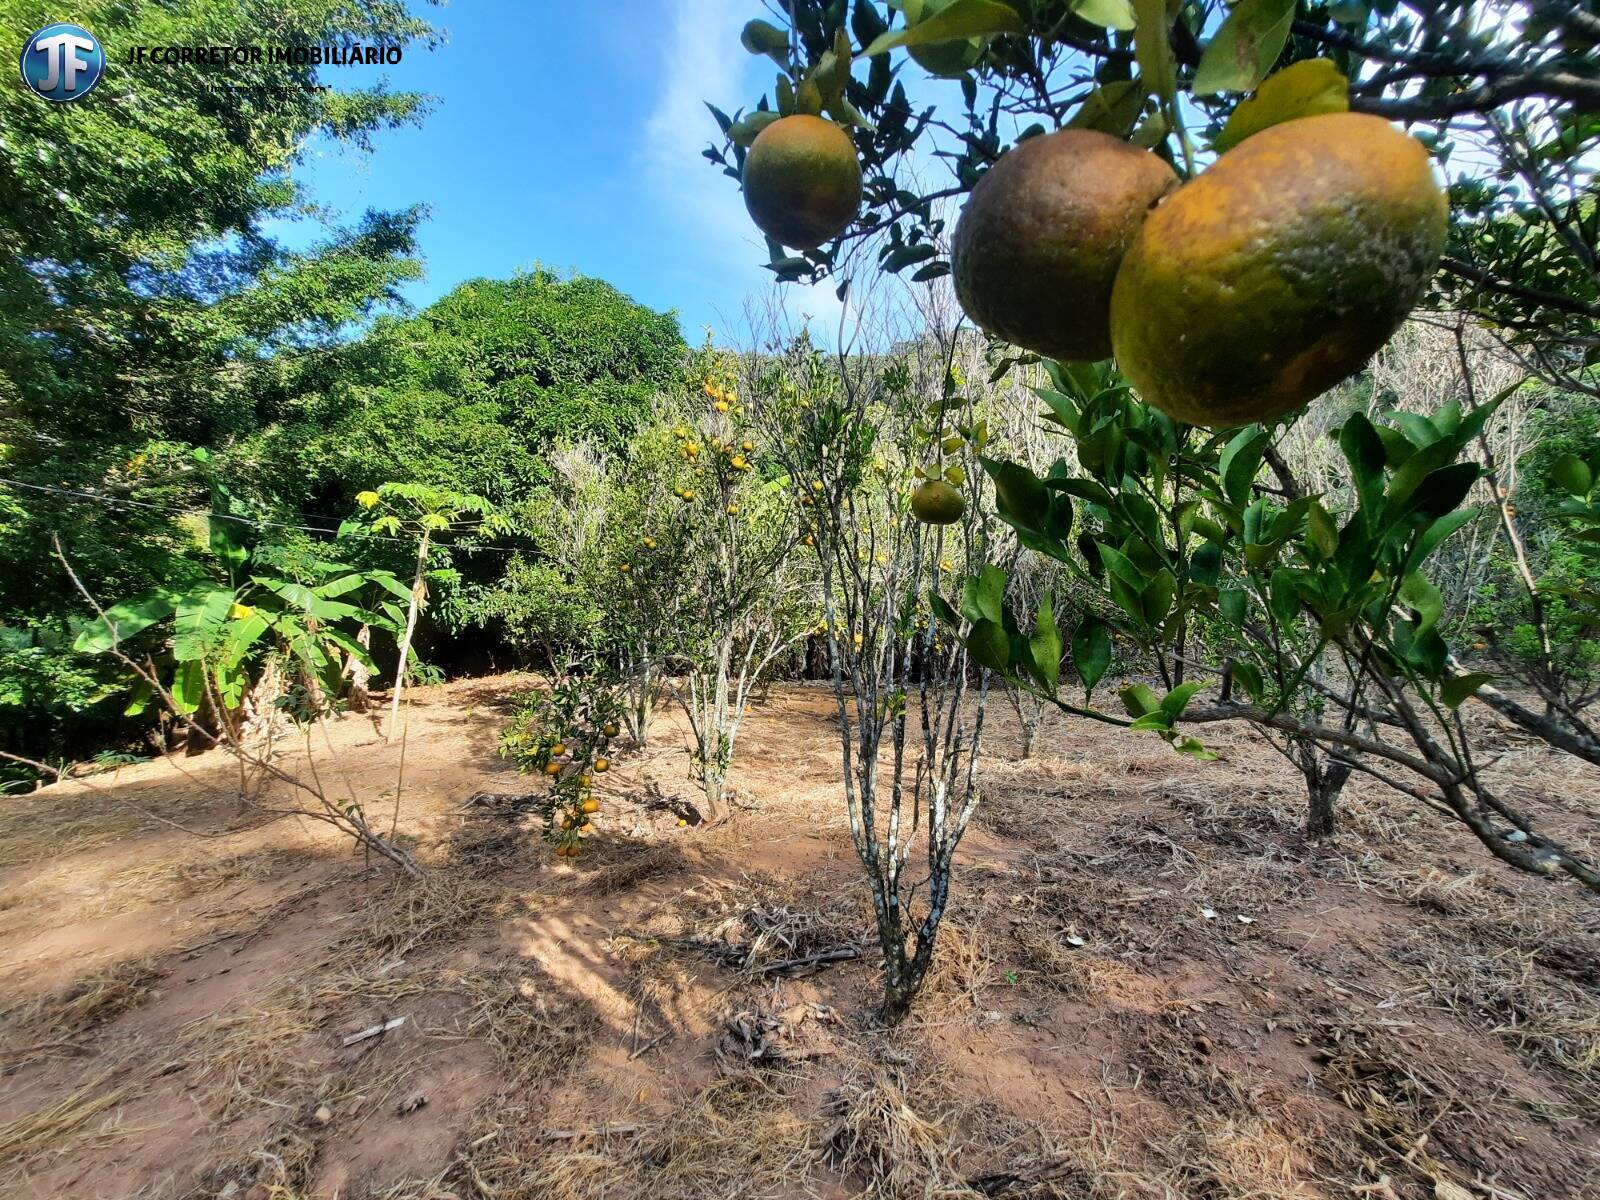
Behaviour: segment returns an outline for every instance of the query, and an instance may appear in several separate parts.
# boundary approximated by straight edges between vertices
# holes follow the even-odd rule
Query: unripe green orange
[[[774,121],[760,132],[746,155],[742,176],[746,207],[757,227],[780,244],[799,250],[814,249],[841,233],[855,217],[862,199],[861,172],[853,140],[840,126],[816,116],[797,114]]]
[[[1338,112],[1286,122],[1255,133],[1161,203],[1147,219],[1124,260],[1112,297],[1111,328],[1118,364],[1147,402],[1179,420],[1216,428],[1270,421],[1299,407],[1360,369],[1391,335],[1423,294],[1444,249],[1448,205],[1422,144],[1377,116]]]
[[[942,525],[954,523],[960,519],[964,511],[964,500],[960,492],[948,483],[941,480],[923,481],[912,493],[911,508],[917,519],[929,524]]]
[[[952,244],[953,278],[958,299],[975,324],[998,337],[1056,359],[1090,361],[1110,357],[1109,309],[1113,286],[1124,254],[1154,204],[1178,184],[1171,167],[1155,155],[1097,131],[1068,129],[1023,141],[999,160],[976,184],[958,221]]]

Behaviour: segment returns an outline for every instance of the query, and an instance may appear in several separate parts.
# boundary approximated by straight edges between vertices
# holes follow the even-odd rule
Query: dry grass
[[[937,1197],[963,1197],[976,1195],[961,1177],[957,1169],[954,1130],[959,1115],[951,1105],[914,1107],[905,1079],[898,1071],[880,1067],[855,1071],[830,1093],[825,1111],[830,1123],[824,1142],[831,1163],[859,1182],[859,1194],[877,1200],[932,1200]],[[923,1091],[935,1085],[935,1081],[925,1077],[918,1082]]]
[[[1093,957],[1080,948],[1073,947],[1058,935],[1030,921],[1013,927],[1012,936],[1025,955],[1028,963],[1027,972],[1046,986],[1071,999],[1085,999],[1100,993],[1100,987]]]
[[[507,888],[437,868],[419,880],[383,879],[378,895],[368,904],[352,913],[356,924],[331,947],[336,956],[357,953],[381,960],[405,958],[448,937],[459,938],[488,926],[513,910],[516,901]]]
[[[618,856],[605,861],[582,876],[585,890],[597,896],[610,895],[636,887],[644,881],[680,868],[685,860],[683,852],[675,845],[652,845],[645,843],[623,843],[617,850],[607,849]]]
[[[76,1036],[87,1032],[144,1003],[164,974],[152,957],[117,963],[91,973],[58,990],[47,993],[4,1014],[0,1021],[12,1046],[5,1052],[17,1063],[26,1063],[36,1057],[47,1057]]]
[[[618,1132],[597,1131],[552,1139],[538,1120],[503,1121],[472,1138],[451,1168],[435,1178],[411,1181],[383,1193],[382,1200],[654,1200],[738,1200],[816,1195],[812,1179],[817,1163],[816,1125],[798,1114],[794,1100],[799,1076],[768,1072],[746,1072],[718,1080],[682,1098],[669,1117],[653,1122],[631,1112],[605,1114]]]
[[[59,1157],[122,1138],[136,1132],[114,1120],[115,1110],[138,1094],[144,1082],[125,1064],[120,1064],[84,1082],[54,1100],[0,1126],[0,1178],[25,1168],[36,1167],[45,1156]]]
[[[553,988],[546,978],[511,968],[495,972],[452,975],[444,985],[465,1000],[464,1008],[449,1036],[485,1041],[494,1048],[514,1085],[520,1086],[534,1080],[547,1081],[562,1078],[581,1060],[600,1022],[581,998],[570,997]]]
[[[316,1027],[295,989],[281,989],[252,1006],[224,1012],[199,1019],[177,1032],[178,1053],[191,1065],[190,1081],[199,1088],[206,1115],[223,1123],[251,1110],[291,1108],[288,1096],[311,1086],[321,1064],[308,1060],[303,1044]]]
[[[989,949],[992,939],[980,926],[975,916],[968,914],[964,916],[947,916],[938,932],[933,960],[918,997],[924,1010],[928,1005],[943,1005],[966,1011],[977,1010],[981,993],[994,982],[995,968]]]

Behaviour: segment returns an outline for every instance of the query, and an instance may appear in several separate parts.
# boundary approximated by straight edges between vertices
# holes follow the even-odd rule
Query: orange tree
[[[755,687],[779,658],[803,636],[815,613],[813,593],[803,559],[791,553],[805,535],[786,491],[792,482],[770,458],[767,432],[758,432],[741,394],[733,360],[708,349],[697,354],[690,373],[700,391],[673,430],[681,466],[672,491],[676,501],[675,578],[680,599],[676,659],[684,672],[678,694],[690,725],[694,771],[705,798],[709,820],[727,816],[730,772],[740,727]]]
[[[949,903],[954,854],[978,803],[976,772],[990,682],[962,640],[935,620],[935,609],[965,623],[1000,614],[1004,573],[984,564],[992,520],[966,498],[979,492],[975,455],[987,443],[987,428],[951,369],[956,339],[948,323],[933,322],[931,333],[884,356],[821,352],[807,339],[769,330],[762,351],[747,354],[743,371],[757,421],[788,474],[790,502],[802,521],[802,551],[818,568],[838,716],[843,778],[852,839],[869,884],[885,971],[881,1015],[892,1023],[905,1015],[926,976]],[[946,580],[959,589],[960,618],[939,597]]]
[[[594,673],[555,679],[548,689],[535,689],[525,694],[501,739],[501,754],[514,760],[521,771],[538,776],[547,784],[547,791],[532,798],[531,805],[543,818],[542,837],[559,857],[579,857],[585,839],[595,832],[594,819],[602,807],[596,788],[612,766],[611,743],[620,733],[621,706],[617,687],[604,674]]]
[[[1347,470],[1336,489],[1309,493],[1279,450],[1283,431],[1315,397],[1355,375],[1418,302],[1484,323],[1544,378],[1594,396],[1600,229],[1591,218],[1600,24],[1580,5],[1534,5],[1509,17],[1482,4],[1318,6],[1286,0],[1245,0],[1230,10],[1206,0],[961,0],[893,5],[796,0],[788,28],[752,20],[742,42],[780,67],[778,86],[749,112],[716,115],[726,139],[706,152],[733,177],[761,177],[759,203],[746,195],[779,279],[844,278],[867,261],[926,283],[950,274],[969,317],[995,337],[997,365],[1055,359],[1041,400],[1067,451],[1049,470],[989,458],[999,517],[1103,599],[1103,612],[1060,631],[1048,602],[1034,613],[942,611],[977,660],[1074,713],[1159,734],[1185,753],[1208,756],[1193,730],[1209,720],[1243,719],[1287,753],[1307,776],[1312,832],[1331,827],[1333,800],[1349,771],[1362,771],[1466,827],[1507,864],[1600,887],[1600,873],[1488,782],[1458,708],[1489,681],[1458,666],[1438,626],[1444,600],[1429,575],[1430,556],[1472,516],[1463,505],[1487,465],[1472,454],[1499,398],[1464,393],[1428,414],[1346,403],[1335,433]],[[1109,668],[1114,633],[1144,648],[1161,686],[1123,688],[1114,712],[1093,705],[1093,689]],[[1556,747],[1600,762],[1600,747],[1557,712],[1543,717],[1488,689],[1482,699]],[[832,139],[790,119],[821,113],[852,136],[861,170],[858,211],[841,214]],[[773,178],[787,180],[791,205],[831,236],[784,244]],[[1088,695],[1068,702],[1057,684],[1066,650]],[[952,167],[947,186],[919,184],[929,151]],[[946,202],[967,197],[952,235]],[[825,181],[831,201],[818,208],[810,185]],[[1215,702],[1195,703],[1213,681]]]
[[[498,623],[511,641],[536,650],[555,681],[599,672],[614,686],[624,725],[635,744],[645,745],[677,643],[684,592],[680,562],[688,535],[671,491],[680,481],[678,400],[658,397],[652,418],[630,437],[625,455],[607,456],[591,442],[561,443],[548,455],[550,481],[510,511],[511,521],[537,548],[514,556],[502,578],[476,600],[480,609]]]

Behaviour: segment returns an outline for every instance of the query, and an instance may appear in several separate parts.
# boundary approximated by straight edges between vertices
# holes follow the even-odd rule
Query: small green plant
[[[483,497],[418,483],[384,482],[376,490],[362,491],[356,501],[370,516],[370,527],[375,534],[413,538],[418,546],[411,588],[404,594],[407,604],[385,738],[391,740],[397,727],[404,685],[408,677],[408,661],[419,614],[427,599],[426,580],[430,553],[437,541],[448,535],[462,535],[474,532],[505,532],[510,526]]]

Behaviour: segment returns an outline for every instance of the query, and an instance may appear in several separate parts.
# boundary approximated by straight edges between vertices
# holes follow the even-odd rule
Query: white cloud
[[[703,288],[710,306],[722,315],[715,333],[720,342],[739,337],[745,297],[762,295],[771,288],[771,276],[761,266],[767,256],[764,240],[747,217],[737,185],[700,155],[718,132],[706,105],[707,100],[730,114],[738,107],[752,105],[763,89],[770,90],[775,69],[768,60],[749,57],[738,42],[739,30],[752,12],[751,0],[671,0],[671,35],[665,42],[661,89],[645,127],[641,169],[648,190],[661,206],[662,223],[677,236],[667,252],[678,257],[685,286]],[[781,290],[790,317],[810,316],[815,336],[826,344],[834,343],[841,307],[830,283],[808,288],[791,285]],[[701,331],[689,328],[684,334],[693,342]]]

